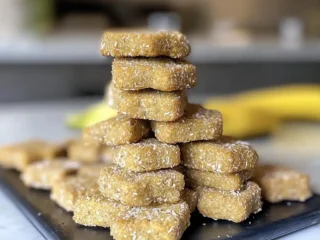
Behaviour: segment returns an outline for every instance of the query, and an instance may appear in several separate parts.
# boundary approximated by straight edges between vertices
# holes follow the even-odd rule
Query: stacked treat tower
[[[218,139],[214,140],[185,143],[181,144],[181,152],[183,160],[186,184],[197,191],[199,197],[197,206],[200,213],[205,216],[214,219],[222,219],[232,221],[237,223],[246,220],[250,214],[259,212],[262,206],[261,197],[261,189],[257,184],[249,180],[253,175],[254,169],[257,163],[258,157],[254,149],[245,142],[233,140],[231,137],[220,136]]]
[[[179,239],[189,224],[190,215],[197,203],[197,195],[193,190],[185,189],[185,185],[198,191],[199,197],[198,209],[203,215],[216,219],[226,219],[236,222],[244,221],[250,214],[259,210],[261,206],[260,188],[254,182],[246,182],[251,176],[257,161],[257,154],[248,144],[222,136],[222,117],[219,111],[205,109],[199,105],[188,103],[186,89],[195,86],[196,80],[195,66],[181,59],[190,53],[190,48],[184,35],[177,32],[134,33],[130,32],[106,32],[102,40],[101,51],[103,55],[116,57],[112,65],[112,84],[115,106],[118,112],[117,116],[84,129],[84,139],[89,143],[105,144],[114,147],[113,154],[114,165],[106,167],[101,171],[98,181],[99,189],[99,197],[85,198],[75,209],[75,221],[83,225],[111,227],[111,233],[115,239]],[[93,210],[99,214],[92,214]]]

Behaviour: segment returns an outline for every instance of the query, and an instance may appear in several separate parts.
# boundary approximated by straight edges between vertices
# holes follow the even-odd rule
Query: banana
[[[244,92],[227,98],[229,102],[233,102],[242,107],[252,109],[257,109],[282,120],[285,119],[319,120],[320,120],[320,84],[298,84],[296,85],[291,85],[254,91]],[[213,98],[208,100],[205,104],[208,108],[214,107],[216,100]],[[221,102],[220,98],[217,102]]]
[[[67,125],[72,128],[80,128],[80,129],[91,125],[96,123],[110,118],[116,116],[117,112],[117,111],[109,106],[104,102],[102,102],[89,107],[85,112],[77,114],[73,114],[67,117]]]
[[[269,133],[275,130],[279,124],[276,118],[262,111],[258,110],[254,110],[240,106],[237,104],[230,102],[221,103],[217,102],[216,104],[204,105],[207,109],[215,109],[219,110],[222,114],[223,118],[223,134],[225,135],[232,136],[238,138],[244,138],[262,135]]]

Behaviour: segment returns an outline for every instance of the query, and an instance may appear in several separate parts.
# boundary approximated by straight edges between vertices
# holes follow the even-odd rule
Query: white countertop
[[[41,138],[56,141],[61,141],[67,138],[76,136],[79,132],[68,129],[64,126],[65,116],[71,112],[76,112],[93,103],[96,99],[77,100],[49,102],[21,104],[0,104],[0,145],[21,141],[30,138]],[[10,200],[0,188],[0,240],[22,239],[26,240],[43,239],[42,235],[31,224],[15,206]],[[320,193],[320,177],[318,173],[320,168],[320,160],[318,156],[310,156],[308,160],[298,155],[290,155],[290,151],[284,153],[270,147],[268,140],[262,139],[260,140],[255,140],[251,142],[257,150],[263,162],[272,162],[279,161],[283,164],[307,173],[311,176],[313,188]],[[292,240],[299,239],[319,239],[320,233],[320,224],[286,236],[280,239],[288,239]]]

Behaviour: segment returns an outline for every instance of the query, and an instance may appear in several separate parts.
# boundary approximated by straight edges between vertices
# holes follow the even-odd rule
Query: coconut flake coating
[[[204,186],[214,188],[221,190],[232,191],[239,191],[243,189],[245,182],[251,178],[253,174],[253,170],[245,170],[240,172],[234,173],[229,173],[227,174],[214,172],[202,171],[194,169],[186,169],[184,170],[186,185],[191,187],[195,189],[199,186]]]
[[[125,218],[121,218],[115,221],[111,226],[111,234],[116,240],[137,239],[162,240],[177,240],[181,238],[183,234],[186,229],[190,224],[190,213],[188,205],[185,202],[180,203],[155,207],[151,208],[147,210],[140,210],[144,208],[136,208],[129,210]]]
[[[115,220],[117,218],[125,214],[130,208],[129,206],[125,206],[120,203],[103,196],[100,192],[97,192],[92,194],[88,194],[79,198],[74,205],[74,213],[73,220],[78,224],[86,226],[110,227]]]
[[[99,193],[97,182],[97,176],[86,176],[80,175],[78,176],[69,176],[56,181],[53,185],[51,193],[50,198],[55,202],[61,207],[67,211],[73,211],[76,201],[82,197],[88,195]]]
[[[147,232],[149,228],[155,228],[154,232],[161,221],[166,228],[161,228],[161,233],[164,229],[168,230],[176,224],[182,222],[186,225],[184,227],[180,225],[174,228],[178,231],[179,230],[183,231],[189,225],[190,213],[188,205],[184,202],[180,202],[172,204],[164,204],[153,206],[137,207],[127,206],[106,197],[99,193],[92,194],[88,194],[80,198],[76,203],[74,209],[74,214],[73,219],[76,223],[87,226],[113,227],[117,223],[121,224],[123,222],[135,222],[134,226],[144,225]],[[142,231],[140,234],[144,234]]]
[[[149,123],[146,121],[137,119],[133,119],[121,114],[117,115],[117,116],[90,126],[84,129],[83,134],[83,138],[85,142],[89,144],[93,143],[102,144],[113,146],[124,144],[137,142],[147,135],[148,135],[151,130]]]
[[[122,90],[138,90],[150,88],[162,91],[171,91],[182,90],[194,87],[196,83],[196,67],[184,60],[176,60],[168,58],[117,58],[113,60],[112,69],[113,85]]]
[[[100,50],[102,55],[106,56],[119,57],[152,57],[167,56],[173,58],[182,58],[188,56],[190,52],[190,47],[186,38],[183,34],[175,31],[161,31],[157,32],[147,31],[136,32],[126,31],[105,31],[102,37]]]
[[[153,120],[162,121],[173,121],[181,117],[183,114],[187,104],[187,96],[185,91],[181,91],[165,92],[154,90],[148,89],[137,91],[124,91],[117,88],[115,95],[115,104],[118,111],[119,112],[133,118]]]
[[[26,186],[33,188],[39,189],[50,190],[54,183],[56,181],[63,178],[65,176],[70,175],[76,173],[80,166],[79,162],[72,161],[65,159],[55,159],[53,160],[46,160],[35,162],[27,166],[25,170],[21,175],[21,179]]]
[[[229,137],[222,137],[218,140],[214,141],[203,141],[187,143],[181,144],[181,153],[183,164],[186,167],[203,171],[215,172],[220,173],[235,173],[240,171],[253,169],[256,165],[258,160],[258,156],[256,152],[248,143],[241,141],[234,140]]]
[[[129,144],[122,145],[114,147],[113,152],[113,162],[117,165],[129,171],[139,172],[143,172],[175,167],[180,164],[180,150],[179,146],[166,144],[160,142],[154,138],[150,138],[148,139],[144,139],[137,143]]]
[[[199,195],[198,206],[197,206],[199,211],[203,216],[211,218],[215,220],[222,219],[231,221],[237,223],[241,222],[247,219],[251,213],[256,213],[261,211],[262,204],[261,197],[261,189],[255,182],[247,182],[244,190],[240,192],[224,191],[218,190],[213,188],[203,187],[198,187],[197,191]]]
[[[197,104],[188,104],[184,116],[173,122],[153,121],[151,123],[152,130],[154,131],[157,139],[162,142],[168,143],[172,143],[187,142],[203,140],[212,140],[216,139],[221,136],[222,132],[222,116],[220,112],[215,110],[208,110]]]
[[[134,206],[147,206],[153,203],[174,203],[180,201],[180,193],[184,187],[184,175],[174,170],[162,170],[140,173],[130,172],[116,166],[107,166],[101,172],[98,181],[99,189],[103,195],[109,198],[120,202],[125,205]]]
[[[13,145],[6,146],[0,148],[0,165],[5,168],[15,169],[19,171],[24,171],[28,165],[34,162],[41,160],[48,159],[52,159],[66,155],[65,154],[65,146],[63,145],[48,142],[39,140],[31,140],[23,142]]]
[[[304,202],[313,195],[310,188],[310,181],[309,176],[290,169],[278,166],[272,165],[260,165],[255,169],[254,180],[261,186],[263,198],[269,202],[273,203],[280,202],[285,200],[298,201]]]

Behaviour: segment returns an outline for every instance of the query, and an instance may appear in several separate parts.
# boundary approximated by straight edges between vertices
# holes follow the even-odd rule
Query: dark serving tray
[[[264,204],[263,211],[251,217],[243,223],[236,224],[226,221],[216,221],[202,217],[198,212],[192,213],[191,225],[183,235],[183,240],[197,239],[201,240],[226,239],[230,238],[235,239],[261,239],[265,240],[269,239],[273,239],[307,227],[316,224],[320,222],[320,197],[316,195],[304,203],[290,202],[285,202],[277,204]],[[89,239],[96,240],[102,240],[113,239],[110,235],[109,229],[83,227],[74,223],[72,219],[72,214],[66,212],[57,206],[49,197],[49,192],[30,189],[24,186],[20,180],[17,172],[13,171],[4,170],[0,168],[0,184],[2,189],[10,196],[12,200],[28,219],[39,231],[43,235],[45,239],[70,239],[85,240]]]

